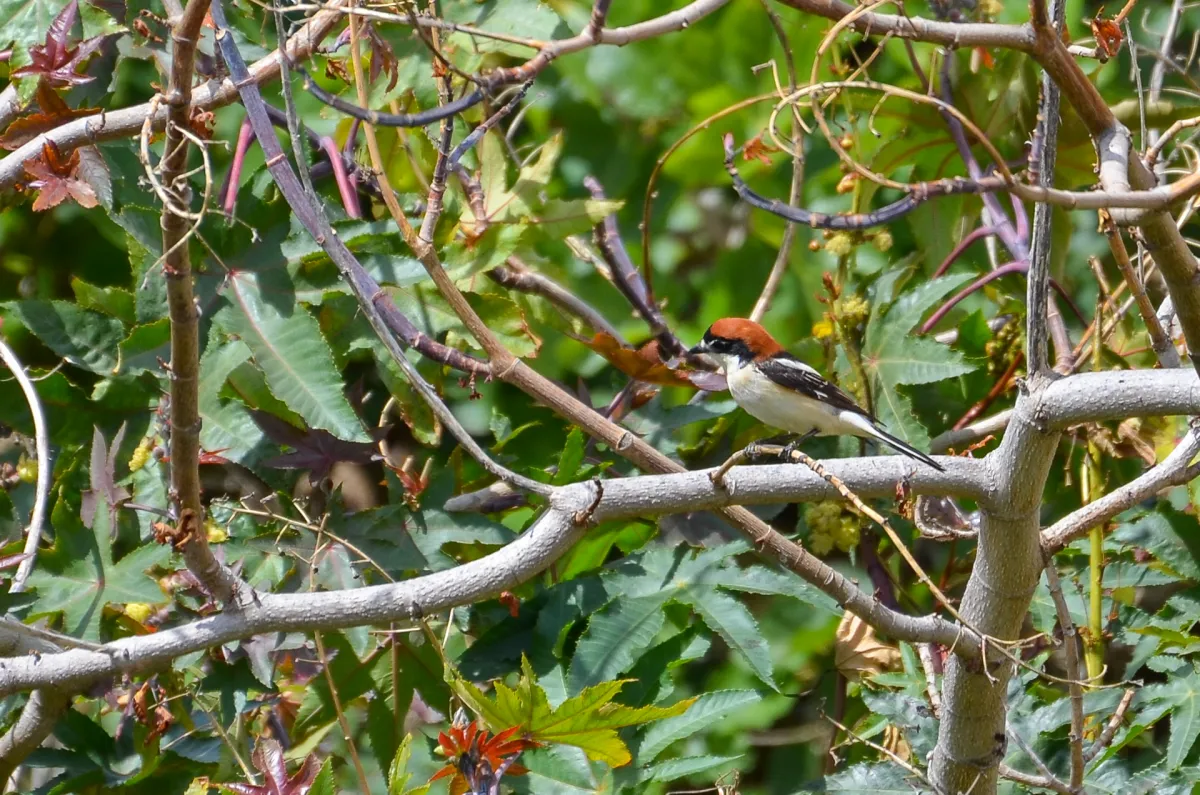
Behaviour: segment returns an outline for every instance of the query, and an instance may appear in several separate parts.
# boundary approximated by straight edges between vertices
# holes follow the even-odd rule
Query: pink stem
[[[229,174],[228,185],[224,201],[224,212],[231,216],[235,208],[241,173],[244,165],[245,156],[254,137],[253,131],[248,119],[244,119],[241,125]]]
[[[971,244],[982,238],[997,234],[994,226],[976,228],[962,238],[958,245],[954,248],[934,273],[932,278],[937,278],[943,275]]]
[[[973,293],[989,283],[1001,277],[1015,273],[1025,273],[1028,269],[1028,262],[1023,261],[1008,263],[993,271],[988,272],[947,301],[932,315],[927,319],[920,329],[921,334],[927,333],[957,304]]]
[[[349,179],[342,156],[341,152],[331,137],[323,136],[320,140],[321,146],[326,153],[332,165],[333,173],[343,204],[348,216],[355,219],[362,218],[361,208],[356,189]]]

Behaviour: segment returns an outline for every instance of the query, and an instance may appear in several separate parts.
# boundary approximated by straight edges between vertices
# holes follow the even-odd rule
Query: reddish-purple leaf
[[[262,461],[264,466],[282,469],[310,469],[310,482],[315,484],[328,475],[333,465],[339,462],[368,463],[378,458],[378,451],[374,444],[345,441],[321,429],[300,430],[289,423],[263,411],[251,411],[252,417],[267,436],[277,444],[293,448],[291,452]],[[381,439],[387,429],[377,429],[371,435]]]
[[[78,0],[72,0],[53,21],[47,33],[43,44],[30,47],[31,64],[11,72],[12,77],[40,76],[51,87],[63,87],[77,85],[93,81],[93,77],[79,73],[80,66],[103,44],[104,36],[85,39],[72,49],[69,42],[70,33],[78,16]]]

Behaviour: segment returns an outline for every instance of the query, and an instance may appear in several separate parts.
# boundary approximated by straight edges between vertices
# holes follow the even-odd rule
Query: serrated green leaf
[[[762,681],[774,690],[779,691],[774,681],[768,644],[751,614],[739,601],[719,591],[694,589],[689,591],[685,600],[693,607],[707,626],[719,635],[731,649],[739,653],[750,664],[751,668]]]
[[[689,709],[680,716],[661,721],[648,728],[638,749],[639,764],[646,765],[652,762],[674,742],[689,737],[730,713],[747,705],[761,702],[762,697],[758,692],[749,690],[726,690],[705,693],[698,697]]]
[[[332,758],[327,758],[321,766],[308,791],[307,795],[336,795],[337,792],[333,773],[332,762]]]
[[[842,612],[833,599],[791,572],[771,569],[761,566],[752,566],[744,569],[735,568],[723,569],[709,573],[705,578],[705,583],[733,590],[755,594],[789,596],[827,611],[832,615],[842,616]]]
[[[620,210],[624,205],[624,201],[611,199],[586,199],[564,200],[555,199],[547,202],[538,209],[532,222],[540,232],[556,240],[560,240],[569,235],[586,233],[607,216]]]
[[[151,323],[136,326],[129,330],[129,335],[119,344],[119,368],[121,373],[134,374],[148,371],[157,372],[161,370],[162,363],[170,360],[170,346],[171,328],[169,319],[161,319]]]
[[[220,392],[233,370],[250,359],[250,349],[240,340],[222,341],[214,334],[200,359],[199,396],[199,409],[203,424],[201,432],[201,445],[208,450],[226,450],[223,454],[231,460],[241,461],[258,446],[264,435],[243,404],[236,400],[221,401]]]
[[[617,599],[601,611],[592,615],[586,631],[577,644],[569,675],[569,689],[576,693],[586,687],[615,677],[629,668],[641,653],[652,644],[664,621],[663,607],[670,597],[669,593],[661,592],[650,596]]]
[[[81,308],[75,304],[63,301],[27,300],[7,303],[6,307],[36,336],[56,354],[70,363],[100,375],[112,375],[117,365],[117,352],[125,333],[123,323],[108,315]]]
[[[957,288],[974,278],[973,274],[955,274],[922,283],[904,292],[893,301],[889,296],[879,296],[890,303],[880,322],[869,327],[864,342],[864,347],[872,347],[882,341],[876,335],[894,332],[908,334],[928,311],[941,299]]]
[[[1200,674],[1195,674],[1178,683],[1179,692],[1175,708],[1171,713],[1171,730],[1167,753],[1167,765],[1170,770],[1175,770],[1183,764],[1200,733]]]
[[[412,736],[406,734],[399,747],[389,767],[387,783],[388,789],[388,795],[424,795],[430,788],[429,783],[413,787],[408,786],[413,775],[407,770],[412,751]]]
[[[585,437],[581,429],[574,427],[569,433],[563,450],[559,458],[558,468],[552,480],[553,485],[559,486],[575,482],[584,457],[585,443]]]
[[[287,315],[261,293],[255,274],[248,272],[230,273],[223,291],[232,304],[219,312],[216,322],[228,333],[237,335],[250,349],[257,364],[262,368],[272,393],[303,418],[312,427],[326,430],[344,440],[364,442],[370,441],[344,394],[342,378],[334,366],[332,356],[316,322],[303,308],[287,304]]]
[[[78,304],[81,308],[102,312],[119,320],[127,326],[136,324],[136,306],[133,294],[118,287],[109,286],[103,287],[93,285],[74,276],[70,282]]]
[[[697,756],[666,760],[651,766],[644,771],[642,780],[668,783],[684,777],[706,772],[733,762],[741,758],[741,756]]]

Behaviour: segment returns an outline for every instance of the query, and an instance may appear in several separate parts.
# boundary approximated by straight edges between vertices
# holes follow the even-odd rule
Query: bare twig
[[[1056,776],[1050,770],[1024,739],[1016,732],[1010,730],[1006,733],[1011,741],[1015,742],[1030,759],[1038,769],[1041,775],[1041,783],[1037,786],[1043,786],[1063,795],[1076,795],[1076,791]]]
[[[602,332],[611,336],[623,345],[627,344],[620,332],[601,315],[599,311],[563,286],[543,274],[525,268],[515,257],[509,257],[507,267],[501,266],[487,271],[488,277],[502,286],[542,297],[561,309],[577,317],[597,332]]]
[[[1177,350],[1165,331],[1145,291],[1145,287],[1130,260],[1128,252],[1120,232],[1113,223],[1108,213],[1101,211],[1101,221],[1115,260],[1128,287],[1149,334],[1152,347],[1161,366],[1165,368],[1181,367],[1181,361]]]
[[[1119,729],[1136,693],[1135,688],[1128,688],[1099,736],[1096,740],[1087,750],[1084,755],[1084,760],[1089,763],[1108,747],[1112,742],[1118,729]]]
[[[9,591],[16,594],[23,591],[34,566],[45,520],[53,472],[49,448],[49,434],[43,408],[35,387],[25,371],[24,366],[8,345],[0,337],[0,358],[11,372],[21,388],[32,416],[34,430],[37,473],[34,504],[25,537],[24,552],[25,558],[20,562]]]
[[[1079,680],[1079,659],[1076,627],[1071,617],[1052,556],[1047,555],[1045,570],[1047,586],[1053,600],[1063,641],[1071,709],[1071,728],[1069,738],[1071,762],[1070,789],[1073,793],[1081,791],[1084,772],[1084,752],[1083,748],[1084,728],[1083,690]]]
[[[594,241],[609,269],[612,282],[648,325],[651,332],[659,342],[663,352],[670,356],[681,356],[687,349],[669,328],[660,308],[654,301],[649,285],[633,265],[622,239],[615,214],[610,214],[594,227]],[[605,193],[598,180],[591,176],[586,176],[583,183],[595,199],[605,199]]]
[[[177,518],[188,539],[181,549],[189,570],[218,602],[226,603],[249,591],[213,554],[203,527],[199,466],[201,421],[199,413],[199,317],[193,290],[190,254],[186,240],[193,220],[173,206],[176,201],[186,209],[188,190],[185,174],[189,144],[186,129],[190,122],[196,46],[209,5],[208,0],[189,0],[171,33],[173,44],[169,89],[165,99],[168,108],[167,131],[160,168],[164,190],[171,201],[165,201],[162,213],[163,273],[166,280],[171,333],[170,388],[170,419],[171,487],[178,509]]]
[[[1029,272],[1027,280],[1027,301],[1026,357],[1030,376],[1041,377],[1049,369],[1048,358],[1049,340],[1045,313],[1041,310],[1051,301],[1049,293],[1049,268],[1051,252],[1052,222],[1052,207],[1039,201],[1035,206],[1033,221]],[[1040,147],[1035,154],[1038,184],[1043,187],[1053,187],[1054,181],[1060,114],[1060,88],[1049,74],[1043,74],[1041,86],[1042,94],[1038,112]],[[1062,30],[1065,16],[1065,0],[1052,0],[1050,16],[1046,17],[1044,2],[1033,2],[1033,24],[1035,28],[1047,28],[1052,25],[1054,30]]]
[[[435,391],[408,360],[389,330],[389,323],[385,318],[385,309],[395,318],[404,318],[332,229],[325,218],[306,196],[295,174],[282,156],[282,150],[274,136],[257,85],[246,79],[246,67],[227,26],[220,2],[213,2],[212,15],[217,27],[217,41],[233,76],[243,93],[243,101],[267,159],[269,169],[287,200],[305,227],[331,258],[346,278],[366,315],[393,359],[442,423],[451,430],[461,445],[490,473],[534,493],[546,494],[549,487],[508,470],[491,459],[465,430]],[[381,172],[380,184],[385,196],[392,195]],[[368,141],[373,140],[372,131],[367,126]]]
[[[759,323],[765,315],[786,273],[797,230],[795,222],[788,222],[785,227],[783,238],[768,277],[748,318]],[[792,146],[792,176],[788,202],[792,206],[799,204],[804,177],[803,131],[798,109],[794,113],[791,142]],[[778,14],[767,0],[762,0],[762,4],[782,47],[788,79],[786,95],[796,92],[798,81],[791,46],[784,26]]]

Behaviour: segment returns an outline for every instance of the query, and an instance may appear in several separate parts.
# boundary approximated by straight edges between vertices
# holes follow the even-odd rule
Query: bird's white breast
[[[770,426],[792,433],[803,434],[814,428],[821,434],[856,434],[860,431],[839,418],[839,412],[826,404],[775,383],[765,376],[755,371],[752,365],[744,365],[735,360],[724,362],[727,383],[736,402],[751,415]]]

